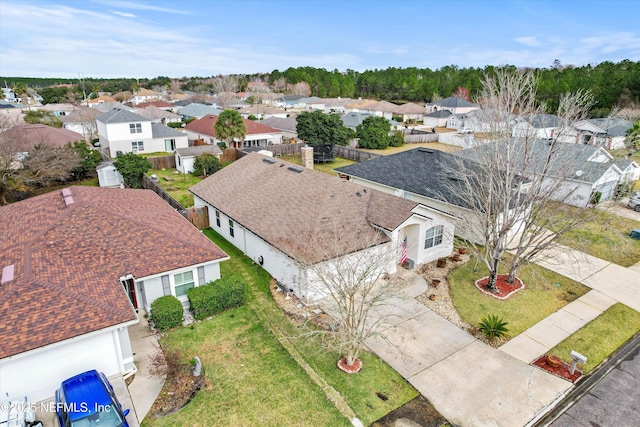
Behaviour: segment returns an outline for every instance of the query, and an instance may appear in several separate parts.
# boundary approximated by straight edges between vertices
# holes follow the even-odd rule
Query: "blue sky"
[[[47,77],[153,77],[161,75],[173,77],[266,72],[300,66],[359,71],[392,67],[414,67],[437,69],[444,66],[473,67],[509,64],[518,66],[547,67],[557,58],[562,64],[587,65],[605,61],[640,60],[640,0],[485,0],[387,1],[287,0],[271,1],[183,0],[161,1],[125,0],[0,0],[0,76]]]

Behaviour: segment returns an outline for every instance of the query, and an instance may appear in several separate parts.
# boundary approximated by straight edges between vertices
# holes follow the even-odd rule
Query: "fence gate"
[[[199,230],[210,228],[208,210],[206,206],[195,208],[189,208],[185,210],[185,216],[196,228],[201,229]]]

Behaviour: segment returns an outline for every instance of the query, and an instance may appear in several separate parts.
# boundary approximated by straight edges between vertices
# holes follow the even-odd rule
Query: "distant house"
[[[84,136],[75,132],[62,128],[56,128],[42,124],[21,124],[2,132],[2,138],[7,138],[16,142],[19,149],[19,161],[37,145],[40,144],[55,148],[61,147],[69,143],[73,143],[79,141],[86,143]],[[22,167],[18,163],[17,167]]]
[[[79,108],[72,104],[66,103],[53,103],[49,104],[46,104],[38,108],[38,110],[50,111],[57,117],[63,117],[69,115],[73,112]]]
[[[396,104],[391,103],[387,101],[380,101],[369,105],[364,108],[365,112],[368,112],[377,116],[380,116],[390,120],[393,118],[394,112],[398,107]]]
[[[296,115],[284,118],[276,117],[270,117],[263,120],[259,123],[282,132],[283,136],[283,142],[291,141],[291,138],[297,138],[297,121],[295,116]]]
[[[151,106],[164,110],[169,111],[175,113],[177,112],[177,108],[174,104],[164,101],[150,101],[148,102],[144,102],[140,103],[135,106],[138,109],[143,109],[147,108]]]
[[[400,244],[405,240],[408,258],[415,264],[428,262],[451,253],[453,243],[452,226],[449,216],[426,208],[417,202],[402,199],[326,174],[255,153],[250,153],[189,189],[194,195],[195,206],[206,206],[209,211],[211,227],[289,288],[306,303],[313,304],[325,297],[325,287],[312,273],[312,266],[318,263],[329,263],[363,254],[370,256],[391,256],[392,260],[385,266],[387,273],[394,273],[400,257]],[[333,258],[327,259],[322,255],[327,245],[332,245],[330,237],[336,228],[348,230],[354,243],[344,248],[333,248]]]
[[[371,113],[367,113],[351,112],[340,116],[344,126],[354,130],[368,117],[375,116],[375,114]],[[401,123],[388,119],[391,125],[391,129],[399,129],[402,127]]]
[[[101,95],[96,98],[87,100],[87,106],[90,107],[94,107],[95,105],[107,103],[116,103],[117,101],[111,97],[106,95]]]
[[[533,114],[529,115],[522,115],[514,117],[515,123],[512,132],[513,137],[540,139],[554,138],[558,136],[558,130],[562,125],[562,119],[557,116],[549,114]]]
[[[151,302],[164,295],[173,295],[188,305],[185,294],[188,289],[220,278],[220,264],[228,256],[151,190],[141,190],[74,186],[0,207],[0,221],[3,225],[3,237],[0,241],[0,261],[1,281],[0,316],[3,320],[0,331],[0,386],[4,399],[18,400],[26,396],[30,403],[50,398],[62,380],[85,370],[97,369],[109,376],[131,374],[137,372],[127,327],[138,322],[137,309],[149,310]]]
[[[247,118],[251,115],[255,117],[259,120],[266,119],[272,117],[286,118],[289,113],[282,108],[275,107],[263,104],[254,104],[238,110],[242,117]]]
[[[90,107],[99,111],[103,113],[106,112],[110,111],[113,109],[121,109],[131,111],[135,110],[133,108],[119,102],[105,102],[97,104],[90,104]]]
[[[480,108],[477,104],[472,103],[462,98],[452,96],[427,104],[426,108],[428,112],[432,112],[446,110],[453,114],[463,114]]]
[[[444,109],[442,110],[437,110],[427,114],[424,116],[423,123],[424,126],[433,127],[442,127],[446,126],[447,122],[452,114],[449,110]]]
[[[136,105],[146,102],[153,101],[157,101],[161,100],[162,94],[152,90],[144,88],[140,88],[132,97],[129,101]]]
[[[91,139],[97,137],[97,132],[96,117],[102,113],[98,110],[90,107],[82,107],[82,106],[69,114],[62,117],[61,118],[64,128],[82,135],[90,143]]]
[[[627,130],[633,127],[633,123],[627,120],[616,118],[596,118],[581,121],[573,124],[574,135],[575,141],[569,141],[582,144],[595,145],[603,147],[610,150],[625,149],[625,140]]]
[[[177,148],[188,148],[188,140],[186,134],[160,124],[154,123],[149,119],[140,115],[124,109],[114,109],[100,115],[96,119],[100,145],[109,152],[111,158],[116,157],[120,154],[132,152],[137,153],[172,152]]]
[[[614,161],[615,165],[621,170],[622,176],[620,182],[630,182],[632,183],[640,179],[640,165],[633,160],[629,159],[619,159]]]
[[[165,109],[159,108],[153,105],[151,105],[144,108],[136,108],[135,111],[138,114],[151,120],[155,123],[159,123],[165,125],[169,123],[178,123],[182,122],[182,116],[179,115]]]
[[[248,147],[252,146],[263,147],[268,145],[281,144],[284,134],[280,131],[264,125],[260,123],[249,120],[243,118],[246,132],[244,141],[236,141],[233,148]],[[185,128],[189,141],[203,140],[209,144],[215,144],[222,141],[217,138],[215,132],[215,126],[218,116],[212,115],[206,115],[200,119],[190,122]]]
[[[197,157],[204,154],[210,154],[220,158],[222,151],[217,145],[208,145],[195,146],[184,148],[179,148],[175,150],[176,168],[180,173],[193,173],[194,169],[194,162]]]
[[[401,117],[403,122],[413,121],[414,123],[418,121],[423,121],[424,116],[427,112],[426,107],[410,102],[396,107],[393,114]]]
[[[191,103],[183,107],[179,108],[178,113],[182,116],[185,121],[189,119],[199,119],[207,115],[218,115],[223,111],[218,109],[214,106],[197,103]]]

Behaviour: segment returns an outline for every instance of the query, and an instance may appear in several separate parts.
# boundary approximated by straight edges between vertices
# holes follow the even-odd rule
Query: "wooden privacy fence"
[[[176,168],[176,161],[174,155],[168,155],[170,156],[154,157],[148,157],[147,159],[152,165],[152,169],[157,170]]]
[[[168,193],[163,189],[147,175],[143,175],[142,180],[142,187],[153,191],[157,194],[164,200],[172,207],[182,213],[186,209],[178,202]]]
[[[188,208],[184,211],[183,216],[193,224],[197,228],[201,230],[205,229],[210,227],[209,219],[208,210],[206,206],[202,206],[197,208]]]
[[[351,148],[342,146],[335,145],[333,148],[334,156],[340,157],[355,161],[360,162],[368,160],[375,158],[380,157],[380,155]]]

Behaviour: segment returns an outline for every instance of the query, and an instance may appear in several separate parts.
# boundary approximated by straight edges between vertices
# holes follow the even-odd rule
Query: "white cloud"
[[[192,13],[179,9],[166,8],[149,4],[134,2],[135,1],[117,0],[94,0],[93,3],[102,4],[110,6],[124,9],[141,10],[145,10],[175,14],[189,15]],[[176,4],[180,4],[178,1]]]
[[[112,11],[113,14],[128,18],[136,18],[137,16],[135,14],[123,12],[117,11]]]
[[[530,47],[536,47],[541,46],[541,43],[536,37],[532,36],[525,36],[521,37],[517,37],[514,39],[515,41]]]

